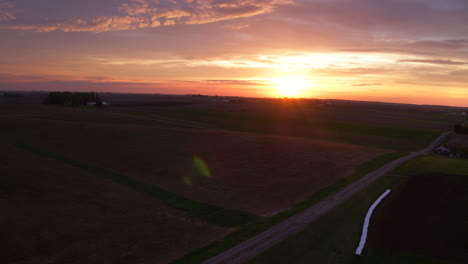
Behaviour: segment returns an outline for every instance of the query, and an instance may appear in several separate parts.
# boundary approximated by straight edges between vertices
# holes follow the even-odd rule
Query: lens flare
[[[197,156],[194,156],[193,159],[193,171],[195,175],[198,175],[206,177],[211,177],[211,173],[208,166],[206,164],[202,159]]]
[[[210,170],[206,163],[199,157],[195,155],[192,159],[192,170],[190,174],[188,175],[183,176],[182,181],[183,179],[184,184],[189,185],[197,184],[205,182],[212,175]]]

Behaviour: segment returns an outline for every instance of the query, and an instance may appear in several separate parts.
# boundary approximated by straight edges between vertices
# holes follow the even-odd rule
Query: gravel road
[[[341,190],[336,193],[331,195],[318,203],[287,219],[277,225],[254,237],[214,257],[203,262],[203,264],[235,264],[244,263],[270,248],[287,237],[304,229],[306,225],[311,223],[360,191],[380,177],[407,161],[419,156],[426,154],[440,144],[451,132],[447,131],[442,134],[433,142],[428,146],[422,150],[408,154],[408,155],[395,160],[377,169]]]

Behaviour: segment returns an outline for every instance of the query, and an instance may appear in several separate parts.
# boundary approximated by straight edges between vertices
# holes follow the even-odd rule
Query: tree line
[[[464,134],[468,134],[468,122],[464,123],[459,123],[455,125],[454,130],[455,133]]]
[[[50,92],[44,100],[44,104],[64,105],[79,106],[87,105],[90,102],[95,102],[97,106],[102,106],[103,102],[102,98],[97,93],[91,92]]]

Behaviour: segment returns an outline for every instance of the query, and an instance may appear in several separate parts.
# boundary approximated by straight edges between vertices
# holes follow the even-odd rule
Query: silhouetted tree
[[[50,92],[44,100],[44,104],[68,105],[77,106],[81,106],[86,105],[90,102],[96,102],[97,105],[101,106],[103,101],[99,95],[95,93],[73,92]]]
[[[467,126],[463,124],[459,123],[454,126],[454,131],[455,133],[464,134],[468,134],[468,126]]]
[[[103,105],[103,101],[101,97],[99,95],[95,94],[95,101],[97,106],[100,107]]]

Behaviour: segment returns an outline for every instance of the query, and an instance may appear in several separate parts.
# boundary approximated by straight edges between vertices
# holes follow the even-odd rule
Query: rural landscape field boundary
[[[350,264],[354,263],[367,264],[396,264],[412,264],[416,263],[433,264],[455,264],[459,262],[442,260],[429,256],[412,252],[404,252],[381,249],[376,249],[372,244],[379,217],[390,200],[384,200],[382,207],[378,208],[376,217],[371,225],[372,230],[369,243],[361,257],[354,254],[361,234],[362,220],[370,206],[381,193],[388,189],[396,190],[394,194],[390,195],[390,199],[395,195],[416,175],[427,173],[438,173],[462,175],[468,176],[468,168],[466,160],[432,155],[422,155],[404,163],[377,180],[327,214],[320,218],[312,224],[307,226],[303,231],[284,240],[265,252],[248,262],[254,264],[289,263],[335,263]]]
[[[224,208],[190,199],[164,189],[135,179],[126,175],[114,172],[66,157],[60,154],[44,150],[35,146],[23,143],[18,143],[14,146],[42,156],[57,160],[81,169],[100,177],[105,178],[139,192],[147,195],[153,198],[163,202],[169,206],[184,211],[189,215],[206,221],[211,224],[227,227],[238,227],[254,221],[258,219],[258,217],[245,212]]]
[[[297,204],[291,208],[269,217],[263,218],[255,222],[247,224],[238,230],[228,235],[222,240],[214,242],[208,246],[197,249],[192,252],[173,262],[173,264],[192,264],[199,263],[225,251],[274,226],[284,220],[312,206],[328,196],[341,190],[350,184],[356,181],[376,169],[384,165],[405,155],[407,153],[399,152],[392,153],[387,153],[360,165],[352,175],[342,179],[337,182],[318,191],[307,199]]]
[[[96,177],[108,180],[108,184],[116,183],[127,189],[164,203],[177,210],[184,221],[199,221],[219,227],[230,227],[221,235],[211,238],[180,252],[169,260],[173,263],[201,263],[250,239],[296,215],[302,215],[310,207],[318,204],[327,199],[339,199],[336,195],[366,175],[390,162],[408,154],[426,141],[429,134],[441,133],[442,129],[435,126],[409,126],[411,134],[395,136],[398,132],[409,131],[397,125],[394,130],[387,130],[384,136],[379,135],[382,130],[393,126],[371,123],[363,133],[345,137],[348,121],[340,122],[341,126],[323,127],[307,122],[300,113],[295,117],[291,115],[298,123],[273,118],[274,122],[262,132],[257,131],[264,123],[256,123],[257,117],[244,122],[242,114],[238,120],[221,120],[228,124],[239,123],[239,129],[218,127],[218,122],[179,119],[183,123],[200,125],[197,130],[190,126],[179,127],[179,122],[167,123],[145,117],[130,116],[128,109],[108,108],[89,112],[76,108],[60,110],[49,107],[42,112],[36,112],[36,108],[24,108],[13,116],[6,116],[11,125],[7,126],[4,132],[7,143],[25,151],[80,169],[92,178]],[[237,207],[219,200],[203,197],[201,190],[222,192],[230,188],[249,187],[248,191],[264,188],[267,193],[276,193],[284,183],[270,178],[275,174],[287,176],[291,180],[304,179],[300,184],[303,194],[296,199],[288,199],[292,194],[285,195],[275,203],[287,201],[263,213],[249,209],[254,207],[249,201],[262,201],[263,193],[258,192],[250,197],[243,193],[239,200],[241,205]],[[225,161],[219,162],[221,153],[235,153],[237,146],[250,148],[249,155],[235,155],[251,164],[250,160],[269,161],[265,163],[254,163],[260,168],[269,168],[273,163],[277,169],[251,175],[272,175],[256,182],[250,186],[248,180],[236,176],[247,176],[239,169],[239,162],[227,163],[236,170],[223,179],[219,171],[227,171]],[[198,171],[192,157],[193,153],[201,155],[217,177],[209,181],[204,178],[195,178],[196,190],[183,178],[170,176],[186,175],[190,172]],[[177,174],[170,168],[160,166],[171,162],[178,157],[184,166]],[[248,214],[251,218],[237,220],[224,212],[225,209]],[[143,113],[163,113],[171,109],[136,108]],[[64,144],[65,134],[79,142],[85,142],[76,148],[73,144]],[[270,148],[284,152],[291,151],[291,155],[268,156]],[[27,131],[32,124],[41,126],[30,135],[23,135],[17,131]],[[166,156],[167,160],[159,160],[159,166],[154,158],[154,149]],[[318,178],[330,180],[314,189],[314,180]],[[50,133],[66,126],[68,133],[64,133],[60,136]],[[303,223],[293,223],[286,227],[299,231]],[[342,165],[333,169],[316,170],[321,167],[336,164]],[[393,144],[393,148],[376,148],[380,144]],[[230,142],[225,145],[208,146],[213,142]],[[114,142],[131,143],[124,148],[122,144],[114,147]],[[171,135],[168,145],[163,145],[166,135]],[[158,182],[168,175],[172,182]],[[319,136],[327,133],[331,136],[330,141]],[[356,144],[346,139],[357,139],[361,144]],[[279,230],[279,238],[289,236]],[[175,147],[186,150],[182,153],[174,151]],[[271,182],[273,189],[267,189],[264,185]],[[351,130],[359,130],[359,121]],[[214,158],[210,159],[209,153],[218,153]],[[175,184],[184,184],[182,189],[177,189]],[[45,119],[51,121],[41,122],[33,119]],[[114,141],[107,138],[115,133]],[[334,143],[344,140],[347,145]],[[278,162],[271,162],[270,158],[277,158]],[[144,159],[132,161],[141,155]],[[360,162],[353,162],[353,158],[359,158]],[[204,205],[216,207],[208,210]],[[217,117],[224,117],[224,110]],[[310,142],[310,147],[301,147]],[[374,148],[364,148],[364,144]],[[231,182],[229,176],[236,180]],[[255,246],[249,249],[257,250]]]
[[[270,229],[202,263],[205,264],[224,263],[228,264],[243,263],[270,248],[288,236],[296,233],[302,230],[307,225],[321,216],[329,212],[343,202],[379,178],[400,165],[416,157],[427,153],[434,148],[452,132],[446,132],[443,133],[438,137],[428,146],[422,150],[411,153],[403,157],[397,159],[379,168],[363,177],[334,194],[329,196],[316,204],[298,214],[291,217]]]

